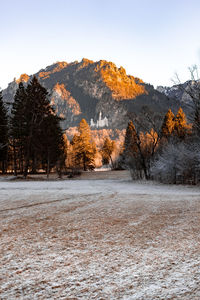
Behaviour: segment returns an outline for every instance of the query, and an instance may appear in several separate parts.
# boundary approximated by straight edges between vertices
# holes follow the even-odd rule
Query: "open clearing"
[[[132,182],[126,172],[111,173],[101,172],[101,174],[83,175],[82,179],[54,181],[10,181],[3,179],[0,183],[0,299],[130,299],[200,299],[200,187],[172,186],[141,182]]]

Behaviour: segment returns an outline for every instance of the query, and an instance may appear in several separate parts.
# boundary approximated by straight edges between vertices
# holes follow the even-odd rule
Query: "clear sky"
[[[200,0],[0,0],[1,13],[0,20],[0,87],[5,88],[14,77],[18,78],[23,73],[32,74],[57,61],[65,61],[69,62],[80,60],[84,57],[95,61],[102,59],[114,62],[118,67],[122,66],[126,69],[128,74],[139,77],[145,81],[154,85],[172,85],[171,79],[177,71],[183,81],[189,78],[188,67],[194,64],[200,65]]]

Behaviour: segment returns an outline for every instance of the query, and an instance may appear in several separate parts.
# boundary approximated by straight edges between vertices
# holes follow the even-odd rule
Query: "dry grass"
[[[29,197],[16,189],[16,200],[10,198],[9,193],[2,190],[0,205],[0,242],[0,299],[7,299],[200,299],[200,281],[199,264],[200,250],[199,246],[200,210],[199,194],[188,194],[181,193],[176,195],[164,193],[160,186],[160,192],[154,195],[147,193],[146,187],[141,184],[142,193],[124,193],[115,191],[115,186],[120,182],[116,179],[111,181],[105,180],[105,189],[100,193],[95,191],[91,194],[78,193],[73,195],[67,194],[67,188],[71,181],[66,181],[66,190],[59,194],[52,190],[51,197],[42,187],[39,194],[31,192]],[[128,185],[133,183],[124,182],[124,190]],[[81,181],[77,181],[78,188]]]

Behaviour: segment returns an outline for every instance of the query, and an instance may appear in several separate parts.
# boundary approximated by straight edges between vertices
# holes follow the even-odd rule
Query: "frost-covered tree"
[[[153,177],[162,181],[162,182],[175,183],[196,183],[200,181],[200,104],[200,81],[195,79],[194,74],[197,70],[195,66],[190,68],[192,80],[184,84],[181,84],[178,78],[179,87],[185,95],[189,96],[187,104],[189,113],[188,114],[189,120],[193,123],[188,124],[186,116],[180,107],[175,118],[169,110],[168,112],[168,116],[166,115],[162,128],[163,137],[171,137],[168,141],[168,143],[161,143],[162,145],[151,165],[151,173]],[[171,124],[173,126],[167,126],[167,123]],[[170,121],[166,122],[168,118]]]
[[[154,162],[151,168],[151,172],[154,178],[162,182],[167,183],[197,183],[200,179],[200,161],[199,144],[190,142],[186,143],[182,142],[169,142],[162,150],[162,151]]]
[[[151,168],[151,172],[153,177],[163,182],[170,183],[176,183],[177,175],[177,166],[180,155],[181,155],[179,147],[176,147],[178,146],[171,143],[165,146],[162,152],[154,162]]]

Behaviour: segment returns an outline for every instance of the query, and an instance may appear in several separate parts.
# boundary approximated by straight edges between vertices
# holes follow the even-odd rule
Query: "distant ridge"
[[[154,89],[152,85],[144,83],[141,79],[127,74],[123,67],[117,68],[114,63],[103,60],[95,62],[84,57],[80,62],[77,61],[69,63],[63,61],[52,64],[32,75],[22,74],[19,79],[12,81],[3,92],[3,97],[5,102],[13,102],[14,95],[20,81],[26,85],[31,79],[35,75],[43,86],[48,89],[52,105],[54,105],[56,113],[65,119],[62,123],[63,128],[68,128],[72,126],[77,126],[81,119],[85,118],[90,125],[91,121],[94,128],[96,124],[100,124],[98,128],[125,129],[129,118],[129,114],[133,112],[137,113],[143,106],[148,106],[155,111],[165,111],[175,103],[168,98],[164,93]],[[101,120],[99,118],[101,113]]]

